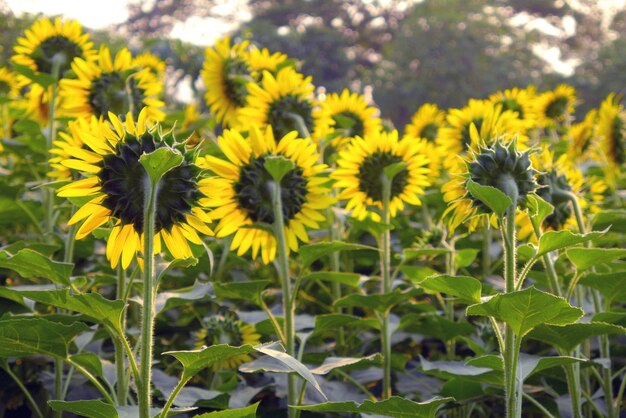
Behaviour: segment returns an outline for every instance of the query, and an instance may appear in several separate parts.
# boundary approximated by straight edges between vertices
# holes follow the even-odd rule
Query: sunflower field
[[[416,103],[410,124],[394,128],[366,96],[351,91],[327,92],[301,71],[300,63],[281,52],[259,48],[253,41],[224,38],[206,49],[201,73],[205,107],[181,107],[164,101],[166,63],[156,56],[95,44],[77,21],[40,18],[17,39],[8,66],[0,71],[0,417],[166,418],[171,416],[205,418],[287,417],[623,417],[626,412],[626,207],[626,115],[620,94],[612,94],[581,118],[575,89],[565,84],[543,92],[531,85],[499,91],[486,98],[469,98],[465,107],[444,109],[430,103]]]

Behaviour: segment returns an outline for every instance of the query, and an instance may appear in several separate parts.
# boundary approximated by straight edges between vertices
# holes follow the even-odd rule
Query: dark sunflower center
[[[10,92],[11,88],[9,84],[5,81],[4,80],[0,80],[0,95],[2,96],[6,96]]]
[[[145,169],[139,162],[139,157],[144,153],[149,153],[166,145],[162,141],[157,141],[151,133],[146,132],[139,139],[133,136],[127,135],[125,142],[118,143],[115,153],[104,156],[101,169],[98,174],[103,192],[106,196],[102,205],[112,211],[112,215],[121,220],[123,224],[132,224],[138,233],[143,232],[143,214],[145,187],[147,181]],[[196,166],[186,161],[182,165],[171,170],[164,175],[160,182],[160,186],[157,192],[157,203],[155,225],[156,232],[165,229],[169,231],[174,224],[185,222],[185,215],[190,213],[192,208],[201,197],[196,181],[201,170]]]
[[[110,73],[103,73],[100,77],[93,80],[89,94],[89,102],[96,116],[106,116],[109,111],[117,115],[124,115],[131,110],[132,103],[133,116],[136,117],[143,107],[143,101],[145,97],[143,89],[137,85],[136,79],[132,77],[127,78],[118,72],[112,72]]]
[[[273,181],[271,176],[264,167],[265,156],[250,159],[250,163],[241,168],[239,180],[234,186],[239,206],[245,210],[252,221],[273,224],[274,216],[271,193],[267,183]],[[293,219],[300,211],[306,201],[307,183],[301,168],[297,167],[287,173],[281,181],[281,193],[283,214],[285,221]]]
[[[434,123],[429,123],[423,127],[419,135],[420,138],[423,138],[430,142],[434,142],[436,140],[438,132],[439,126],[438,124]]]
[[[374,201],[382,202],[383,198],[382,193],[382,186],[383,188],[382,177],[384,168],[390,165],[403,162],[402,158],[387,152],[383,152],[377,151],[364,159],[360,166],[358,175],[359,183],[359,189]],[[390,197],[393,198],[401,194],[408,183],[409,172],[404,169],[395,175],[392,181]]]
[[[554,211],[544,221],[544,226],[548,227],[555,230],[560,230],[565,224],[572,214],[572,209],[569,203],[569,196],[566,194],[572,190],[564,175],[560,175],[554,171],[550,171],[537,177],[537,182],[539,186],[536,194],[554,206]]]
[[[62,76],[70,67],[71,63],[75,57],[82,57],[82,48],[75,42],[63,36],[56,35],[48,38],[41,42],[39,46],[34,51],[31,56],[35,63],[38,71],[42,73],[52,74],[54,63],[56,59],[59,63],[59,76]]]
[[[560,96],[556,98],[550,103],[548,105],[545,112],[546,116],[552,119],[556,119],[560,118],[565,115],[568,105],[569,101],[567,97]]]
[[[495,187],[513,199],[520,201],[537,188],[533,178],[535,172],[532,168],[528,153],[518,153],[512,146],[506,147],[496,142],[492,148],[483,148],[473,161],[468,164],[469,178],[480,185]],[[479,199],[474,198],[470,193],[466,194],[473,202],[474,206],[485,212],[490,212],[489,208]]]
[[[305,134],[298,129],[299,125],[295,116],[299,116],[302,120],[307,130],[311,133],[313,124],[312,109],[312,104],[308,101],[291,95],[287,95],[272,103],[268,112],[268,120],[274,131],[276,138],[281,138],[288,133],[295,130],[303,135]]]
[[[362,118],[358,115],[353,112],[347,111],[343,111],[332,117],[336,124],[336,128],[344,130],[344,136],[349,137],[353,137],[357,136],[364,137],[364,124]]]
[[[483,121],[483,118],[474,118],[471,122],[467,124],[463,131],[462,136],[462,140],[463,150],[468,150],[470,143],[471,145],[470,129],[472,122],[476,127],[477,131],[480,132]]]
[[[247,84],[250,80],[251,72],[247,62],[238,57],[226,61],[223,71],[224,85],[225,92],[228,98],[238,107],[242,107],[246,105],[247,91]]]
[[[244,343],[242,334],[238,323],[230,319],[224,318],[211,318],[206,324],[206,329],[207,335],[206,340],[208,346],[220,344],[227,344],[235,346],[239,346]]]
[[[524,114],[522,106],[521,106],[517,100],[511,99],[504,99],[498,102],[502,107],[502,111],[510,110],[518,113],[519,120],[524,118]]]
[[[616,116],[612,122],[612,138],[607,139],[610,141],[610,150],[609,157],[618,165],[623,165],[626,161],[626,139],[624,122],[620,116]]]

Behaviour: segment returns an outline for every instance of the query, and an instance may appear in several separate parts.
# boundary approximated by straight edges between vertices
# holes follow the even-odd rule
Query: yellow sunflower
[[[21,77],[8,68],[4,67],[0,67],[0,97],[8,99],[14,99],[19,97],[21,88],[24,86],[25,82],[24,77]]]
[[[298,241],[308,242],[307,228],[317,228],[324,217],[320,212],[334,202],[327,185],[328,179],[322,175],[327,166],[317,163],[319,157],[314,144],[308,140],[297,138],[297,132],[293,131],[276,143],[272,128],[268,126],[262,130],[253,126],[246,140],[237,130],[227,130],[218,139],[218,145],[228,160],[206,155],[199,164],[217,175],[208,179],[206,183],[212,194],[209,198],[203,199],[205,206],[214,208],[208,215],[219,222],[215,231],[218,238],[234,235],[231,246],[241,256],[251,249],[253,259],[260,253],[263,262],[267,264],[276,257],[276,239],[272,233],[261,227],[255,227],[255,223],[273,224],[274,219],[271,195],[266,184],[272,179],[264,167],[264,162],[268,155],[281,155],[293,161],[295,168],[285,175],[281,183],[286,238],[289,250],[298,251]]]
[[[73,174],[72,169],[63,163],[67,160],[73,158],[73,155],[77,149],[85,150],[86,148],[80,132],[90,131],[90,124],[89,119],[82,118],[68,122],[67,128],[67,132],[60,131],[57,136],[50,151],[52,156],[49,160],[50,171],[47,176],[58,181],[65,181],[72,180]]]
[[[76,21],[63,21],[57,17],[54,21],[46,18],[41,18],[33,23],[31,27],[24,32],[24,37],[17,38],[17,44],[14,48],[15,55],[11,58],[14,63],[28,67],[38,73],[52,74],[54,63],[58,61],[58,78],[62,78],[69,69],[72,62],[75,58],[90,59],[95,52],[87,34],[83,34],[81,25]]]
[[[493,225],[496,226],[496,219],[481,201],[473,198],[465,186],[470,178],[480,184],[492,186],[502,189],[501,181],[513,180],[519,193],[518,200],[523,201],[528,193],[533,191],[536,185],[534,180],[535,170],[532,168],[529,151],[521,152],[517,150],[516,140],[504,137],[487,137],[483,139],[473,124],[470,131],[472,142],[480,145],[471,149],[469,155],[463,156],[461,160],[463,164],[459,166],[460,170],[454,173],[452,179],[442,186],[443,197],[448,206],[441,217],[452,231],[465,223],[468,230],[473,231],[480,223],[480,218],[488,217]]]
[[[565,84],[561,84],[551,91],[544,92],[536,97],[534,103],[535,113],[539,126],[548,128],[553,127],[568,120],[568,119],[574,112],[574,107],[576,103],[576,92],[574,88]]]
[[[528,122],[528,128],[533,127],[536,123],[536,118],[535,111],[533,104],[536,94],[536,88],[533,86],[529,86],[525,89],[515,88],[499,91],[491,95],[489,99],[494,103],[501,106],[503,111],[510,110],[518,113],[518,118],[527,122]]]
[[[568,156],[564,154],[557,159],[554,154],[548,147],[543,146],[541,152],[531,155],[532,164],[539,172],[536,177],[538,187],[535,194],[554,206],[553,213],[546,217],[542,226],[544,231],[568,229],[578,231],[578,226],[573,211],[569,195],[570,193],[576,196],[583,213],[593,214],[598,212],[604,199],[604,193],[607,189],[607,184],[600,178],[594,176],[586,177],[581,170],[574,166]],[[526,212],[520,212],[517,216],[517,222],[519,229],[518,235],[521,240],[529,238],[534,241],[536,240],[534,230]]]
[[[249,64],[247,48],[250,42],[246,41],[232,45],[229,36],[217,41],[214,48],[206,48],[205,53],[205,59],[201,73],[206,88],[205,101],[217,118],[225,127],[232,127],[237,120],[238,112],[246,103],[246,98],[248,94],[247,84],[252,81],[252,71]]]
[[[163,133],[158,125],[151,126],[148,122],[148,110],[144,108],[140,113],[136,125],[131,114],[127,113],[124,124],[115,114],[109,113],[109,120],[100,120],[94,116],[78,124],[72,133],[80,136],[75,146],[69,145],[65,151],[71,156],[60,163],[81,173],[85,178],[71,182],[57,190],[60,197],[80,197],[89,198],[68,221],[69,225],[81,223],[75,238],[81,239],[104,224],[110,223],[112,227],[107,244],[106,254],[113,269],[120,263],[126,269],[143,246],[143,204],[146,172],[138,160],[141,155],[162,147],[172,147],[184,154],[185,159],[182,165],[166,173],[161,181],[161,187],[157,194],[157,213],[155,223],[155,253],[160,252],[162,241],[174,258],[187,258],[193,256],[188,241],[198,245],[203,244],[197,232],[208,235],[213,234],[206,224],[211,222],[201,202],[212,192],[200,175],[201,170],[195,163],[195,153],[187,150],[185,143],[177,142],[170,132]],[[79,144],[79,140],[83,141],[85,146]]]
[[[438,136],[440,130],[445,123],[446,119],[446,112],[440,109],[436,104],[426,103],[421,106],[414,114],[411,119],[411,122],[405,127],[405,135],[406,135],[416,138],[422,138],[430,142],[435,142]]]
[[[260,344],[260,335],[256,330],[255,326],[251,324],[245,324],[241,321],[234,318],[234,315],[223,315],[211,317],[202,324],[203,327],[195,334],[196,342],[194,348],[198,350],[206,346],[210,346],[220,344],[228,344],[233,346],[250,345],[256,345]],[[246,354],[232,357],[213,364],[211,370],[231,370],[235,369],[242,364],[251,361],[253,358]]]
[[[467,106],[461,109],[450,109],[447,116],[447,125],[440,130],[437,140],[438,145],[440,146],[442,155],[445,156],[444,165],[453,174],[464,169],[464,162],[455,156],[464,156],[471,150],[477,150],[479,145],[484,144],[491,140],[501,136],[508,141],[516,137],[518,149],[524,149],[528,140],[525,122],[521,120],[516,112],[509,110],[502,110],[501,106],[487,100],[470,99]],[[479,136],[470,136],[470,129],[472,124],[477,128]]]
[[[329,135],[333,135],[332,144],[335,149],[339,149],[353,138],[357,136],[361,137],[374,135],[378,131],[382,129],[381,119],[375,116],[379,113],[377,108],[370,106],[362,95],[355,93],[351,93],[347,88],[340,94],[333,93],[326,96],[325,100],[321,101],[319,108],[313,113],[315,129],[312,136],[316,140],[320,140]]]
[[[138,70],[133,67],[132,56],[128,49],[120,50],[113,60],[109,50],[106,46],[102,46],[99,51],[97,59],[88,61],[78,58],[72,63],[72,68],[78,79],[61,79],[59,95],[64,100],[61,104],[63,110],[69,115],[77,117],[88,117],[93,115],[99,118],[106,118],[109,113],[120,116],[132,111],[133,117],[137,117],[140,111],[145,107],[149,119],[155,121],[161,121],[165,118],[165,114],[161,109],[165,104],[156,97],[161,93],[163,86],[148,69]]]
[[[567,153],[571,161],[580,162],[587,160],[591,155],[594,147],[593,143],[596,136],[597,126],[597,119],[598,113],[596,109],[593,109],[588,112],[583,121],[573,124],[569,132],[570,140],[568,144]]]
[[[382,177],[384,168],[392,164],[405,163],[406,167],[393,178],[389,206],[390,217],[395,217],[397,212],[403,210],[405,204],[416,205],[421,205],[420,196],[424,194],[424,189],[430,185],[428,178],[429,170],[426,166],[428,161],[422,141],[415,141],[407,139],[399,140],[397,131],[387,132],[378,131],[371,135],[363,138],[359,137],[354,138],[339,154],[338,167],[330,176],[336,181],[335,186],[341,189],[338,199],[349,200],[345,208],[352,211],[352,216],[362,220],[369,216],[376,221],[381,221],[381,216],[371,208],[383,210],[382,193]]]
[[[166,63],[155,55],[149,52],[145,52],[134,57],[132,61],[132,66],[141,69],[147,68],[158,80],[162,79],[165,73],[166,67]]]
[[[607,163],[606,166],[607,178],[612,184],[623,168],[626,161],[626,117],[623,106],[620,102],[622,98],[611,93],[601,104],[598,114],[598,122],[597,131],[599,138],[599,145],[601,153]]]
[[[262,126],[271,125],[277,138],[281,138],[296,129],[302,137],[313,132],[313,95],[314,87],[311,83],[311,77],[305,77],[290,66],[279,70],[276,76],[265,70],[260,86],[254,83],[248,83],[248,94],[246,106],[239,111],[239,128],[248,129],[253,125]]]
[[[268,49],[264,48],[262,49],[252,46],[249,51],[247,58],[253,77],[256,81],[260,81],[264,71],[267,71],[274,74],[283,66],[288,65],[288,56],[285,54],[280,52],[270,53]]]

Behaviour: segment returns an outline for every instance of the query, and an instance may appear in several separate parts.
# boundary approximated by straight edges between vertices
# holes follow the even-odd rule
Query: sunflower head
[[[245,324],[233,314],[231,313],[224,315],[218,315],[210,317],[203,322],[203,328],[195,334],[195,349],[201,349],[205,346],[210,346],[220,344],[227,344],[232,346],[251,345],[256,345],[260,343],[260,334],[258,334],[254,325],[249,324]],[[240,365],[253,359],[248,355],[239,355],[216,363],[211,366],[213,370],[235,369]]]
[[[288,59],[286,54],[279,52],[272,53],[266,48],[261,49],[253,46],[250,49],[248,56],[248,61],[249,65],[252,70],[252,76],[258,83],[262,78],[264,71],[267,71],[275,75],[281,67],[292,65]]]
[[[21,88],[24,86],[26,81],[24,77],[19,76],[8,68],[4,67],[0,67],[0,97],[12,99],[19,97]]]
[[[434,144],[438,136],[439,130],[445,123],[446,113],[434,104],[426,103],[419,108],[412,117],[410,122],[405,129],[405,134],[417,138],[422,138]]]
[[[424,194],[425,188],[431,184],[427,177],[430,171],[426,166],[428,162],[423,142],[411,140],[407,138],[399,140],[397,130],[388,133],[379,131],[365,138],[357,137],[352,140],[339,155],[337,163],[338,167],[331,176],[336,180],[335,186],[342,189],[339,199],[349,200],[345,209],[352,210],[352,216],[362,220],[368,216],[377,221],[381,219],[379,214],[371,208],[381,210],[383,206],[383,181],[384,169],[393,164],[404,163],[405,167],[393,177],[391,184],[389,210],[392,217],[396,216],[397,211],[403,210],[405,203],[416,205],[421,205],[420,196]]]
[[[147,111],[143,109],[135,125],[131,114],[127,114],[124,124],[117,116],[110,114],[109,121],[95,118],[78,120],[72,130],[73,142],[67,141],[64,151],[69,157],[59,162],[64,166],[78,171],[86,177],[59,188],[58,196],[91,198],[70,218],[69,225],[83,221],[77,232],[77,239],[82,238],[101,225],[110,222],[113,227],[107,247],[107,256],[115,268],[121,257],[123,268],[127,267],[140,249],[143,238],[143,213],[147,179],[147,173],[138,158],[145,153],[150,153],[162,147],[168,147],[184,155],[184,163],[163,175],[157,194],[157,205],[155,221],[155,250],[160,251],[161,238],[175,258],[186,258],[192,255],[187,241],[202,244],[197,232],[211,235],[211,231],[205,224],[211,221],[202,208],[202,200],[208,192],[200,175],[202,170],[195,164],[195,151],[187,149],[186,143],[177,141],[171,132],[163,132],[159,126],[148,123]]]
[[[161,79],[165,75],[166,63],[155,55],[149,52],[144,53],[140,54],[133,58],[132,63],[133,67],[141,69],[148,69],[157,79]]]
[[[626,116],[623,105],[620,103],[621,97],[611,93],[602,103],[599,110],[598,119],[598,134],[600,138],[600,144],[601,150],[608,163],[608,170],[611,178],[619,172],[626,162]]]
[[[69,70],[72,62],[75,58],[89,59],[95,53],[92,49],[93,45],[87,34],[82,34],[82,28],[77,21],[63,21],[57,17],[54,21],[46,18],[42,18],[33,23],[31,27],[25,31],[25,36],[17,39],[17,44],[14,48],[15,54],[11,59],[17,64],[26,66],[38,73],[54,74],[55,66],[58,71],[56,76],[60,78]]]
[[[509,110],[517,113],[519,118],[526,121],[535,121],[536,117],[534,113],[533,102],[536,94],[536,90],[534,86],[529,86],[524,89],[517,88],[509,89],[497,92],[489,97],[490,100],[497,105],[500,105],[503,111]]]
[[[570,132],[571,141],[568,145],[567,153],[573,161],[581,161],[588,157],[593,148],[593,140],[596,135],[596,131],[598,111],[593,109],[588,112],[583,121],[572,125]]]
[[[535,99],[535,111],[540,125],[544,127],[552,127],[566,120],[569,116],[573,114],[576,101],[576,93],[574,88],[568,85],[562,84],[552,91],[548,91],[541,94]]]

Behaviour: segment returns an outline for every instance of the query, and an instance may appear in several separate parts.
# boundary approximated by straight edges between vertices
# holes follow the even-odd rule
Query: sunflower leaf
[[[453,398],[436,398],[423,402],[416,402],[395,396],[385,400],[374,402],[366,399],[361,405],[353,401],[337,402],[327,402],[313,405],[295,406],[290,406],[293,408],[307,411],[327,413],[327,412],[344,413],[353,413],[372,414],[380,416],[399,418],[434,418],[437,412],[443,404],[453,401]]]
[[[0,251],[0,268],[6,268],[16,272],[25,278],[39,277],[48,279],[57,284],[65,286],[70,286],[70,278],[74,265],[70,263],[59,262],[51,260],[38,252],[28,248],[24,248],[13,254],[6,251]]]
[[[480,303],[482,286],[480,282],[475,278],[464,276],[458,276],[440,275],[426,278],[426,279],[419,283],[420,286],[429,291],[439,292],[460,298],[471,303]]]
[[[512,199],[500,190],[494,187],[481,185],[470,179],[467,182],[466,186],[470,194],[476,199],[480,200],[488,207],[499,217],[503,217],[509,207],[513,205]]]
[[[279,183],[286,174],[294,168],[294,163],[289,159],[283,156],[269,156],[265,158],[264,167],[272,177],[275,182]]]
[[[255,403],[255,404],[242,408],[231,409],[206,413],[199,415],[197,415],[193,418],[256,418],[256,413],[259,403],[260,402]]]
[[[183,372],[180,380],[189,379],[201,371],[220,361],[226,360],[232,357],[249,354],[255,351],[255,348],[250,345],[244,345],[237,347],[224,344],[219,344],[197,350],[179,351],[171,351],[163,353],[174,357],[183,365]]]
[[[542,198],[534,193],[527,194],[526,205],[530,219],[533,224],[535,228],[540,229],[542,224],[546,217],[552,214],[554,210],[553,206]]]
[[[405,162],[401,162],[397,163],[391,164],[385,167],[384,166],[383,172],[388,181],[392,181],[395,176],[405,169],[406,169],[407,165]]]
[[[544,233],[540,238],[536,257],[538,257],[553,251],[569,247],[595,239],[606,233],[606,230],[604,231],[591,232],[586,234],[577,234],[567,230],[563,230],[559,231],[549,231]]]
[[[184,156],[177,150],[169,147],[162,147],[150,153],[145,153],[140,156],[139,161],[145,169],[153,185],[156,185],[166,173],[182,164],[184,160]]]
[[[599,248],[572,248],[567,251],[566,255],[575,266],[578,272],[583,271],[595,266],[612,262],[612,261],[626,257],[626,249],[613,248],[609,249]]]
[[[571,352],[577,346],[592,336],[615,334],[622,335],[626,333],[626,328],[617,325],[599,322],[592,322],[590,323],[577,323],[560,326],[556,325],[539,325],[528,334],[528,338],[541,341],[556,347],[565,352]]]
[[[355,244],[338,241],[333,241],[329,242],[323,242],[301,246],[299,250],[299,255],[304,266],[307,266],[323,256],[329,255],[337,251],[373,250],[377,251],[379,250],[375,247],[359,244]]]

